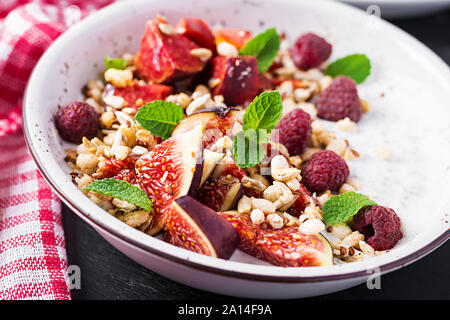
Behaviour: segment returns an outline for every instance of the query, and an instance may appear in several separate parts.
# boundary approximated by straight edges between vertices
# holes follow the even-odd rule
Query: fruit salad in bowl
[[[56,127],[62,139],[78,145],[66,150],[65,160],[71,171],[72,180],[89,199],[125,224],[182,248],[213,257],[229,259],[236,249],[274,265],[294,267],[325,266],[356,261],[379,255],[393,248],[402,237],[401,222],[394,209],[372,200],[370,195],[359,193],[361,183],[351,174],[348,162],[358,161],[359,152],[352,147],[351,139],[340,138],[340,132],[353,133],[361,118],[371,116],[369,103],[359,96],[358,87],[370,74],[370,60],[365,54],[356,53],[329,62],[333,47],[325,38],[312,32],[300,34],[292,44],[273,27],[255,35],[246,30],[211,26],[199,18],[185,17],[172,26],[160,15],[147,22],[139,50],[119,57],[105,57],[104,77],[90,80],[82,89],[85,99],[67,102],[59,108],[54,118]],[[388,148],[378,150],[379,158],[388,159],[393,156]]]

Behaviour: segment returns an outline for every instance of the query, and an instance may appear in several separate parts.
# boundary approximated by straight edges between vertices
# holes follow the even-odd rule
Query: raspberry
[[[349,174],[349,169],[345,161],[341,157],[331,150],[323,150],[314,154],[306,164],[305,168],[301,171],[303,184],[312,192],[322,192],[328,190],[338,190],[345,182]]]
[[[366,242],[376,250],[384,250],[391,249],[403,236],[400,230],[401,226],[400,220],[394,210],[380,206],[372,206],[361,209],[353,218],[352,229],[356,230],[365,235]]]
[[[77,143],[81,143],[83,137],[90,139],[96,136],[99,124],[98,115],[92,106],[84,102],[75,101],[59,109],[55,116],[56,126],[62,138],[70,142]]]
[[[275,128],[279,130],[280,139],[280,143],[284,145],[288,150],[291,155],[297,155],[302,153],[304,149],[309,143],[312,130],[311,127],[311,119],[308,113],[307,113],[301,109],[295,109],[287,114],[280,120]]]
[[[355,122],[359,122],[362,112],[361,103],[357,92],[356,83],[352,80],[344,76],[338,76],[333,81],[320,96],[317,103],[318,117],[326,120],[337,121],[347,117]]]
[[[323,62],[328,59],[331,54],[332,46],[323,38],[312,33],[308,33],[299,37],[290,51],[292,60],[297,67],[302,70],[307,70],[319,66]]]

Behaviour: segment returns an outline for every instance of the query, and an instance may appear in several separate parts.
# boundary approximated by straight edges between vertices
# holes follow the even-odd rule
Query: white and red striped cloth
[[[64,235],[62,225],[60,201],[40,175],[26,147],[22,132],[21,111],[23,94],[27,81],[36,62],[49,45],[65,30],[90,12],[112,2],[111,0],[44,0],[40,1],[22,0],[0,0],[0,299],[70,299],[70,295]]]

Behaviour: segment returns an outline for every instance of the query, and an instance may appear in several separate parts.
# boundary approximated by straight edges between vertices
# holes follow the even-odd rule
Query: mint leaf
[[[277,91],[272,91],[270,92],[264,92],[254,99],[249,106],[246,111],[243,119],[244,123],[243,130],[252,129],[261,129],[272,130],[276,125],[281,117],[283,108],[282,103],[281,94]]]
[[[233,150],[236,164],[242,168],[253,167],[262,161],[265,155],[265,151],[262,144],[268,142],[268,137],[267,130],[261,129],[262,130],[249,129],[247,130],[243,130],[234,136],[233,146]]]
[[[329,199],[324,205],[322,209],[323,211],[323,218],[327,225],[331,225],[335,224],[339,222],[345,222],[356,214],[357,214],[360,209],[366,206],[372,206],[377,204],[376,202],[370,199],[366,196],[362,194],[351,191],[349,192],[334,196]]]
[[[275,28],[270,28],[254,37],[249,41],[245,45],[241,50],[239,54],[243,56],[253,56],[257,59],[258,63],[258,71],[261,73],[267,71],[272,64],[279,50],[280,46],[280,38],[277,33]]]
[[[135,117],[136,121],[145,129],[155,135],[165,139],[169,138],[176,124],[184,118],[184,111],[179,105],[166,101],[158,100],[147,104],[141,107]]]
[[[87,186],[82,189],[95,192],[105,195],[113,197],[133,204],[147,211],[152,211],[152,202],[144,191],[137,187],[129,183],[124,181],[111,178],[105,178],[107,179],[97,180],[93,182]]]
[[[353,54],[339,59],[328,65],[325,73],[333,78],[340,75],[346,76],[354,80],[356,83],[361,84],[370,74],[371,66],[370,61],[365,54]]]
[[[122,70],[126,68],[128,63],[127,60],[119,58],[112,58],[107,56],[104,58],[105,70],[112,68]]]

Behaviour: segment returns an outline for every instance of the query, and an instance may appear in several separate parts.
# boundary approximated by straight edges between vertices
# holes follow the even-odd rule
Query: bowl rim
[[[39,60],[31,75],[25,92],[22,110],[23,114],[23,124],[25,140],[33,159],[42,175],[52,188],[65,203],[83,219],[120,239],[151,253],[176,263],[184,264],[207,272],[249,280],[285,282],[319,282],[368,276],[367,267],[356,271],[340,272],[336,266],[324,267],[314,267],[313,269],[333,268],[338,272],[324,275],[285,275],[253,273],[249,271],[242,271],[230,268],[220,268],[211,263],[205,263],[210,259],[218,260],[216,258],[208,257],[173,246],[173,252],[167,252],[151,244],[132,237],[132,232],[123,233],[113,228],[107,223],[93,218],[86,214],[82,208],[77,204],[71,198],[53,178],[41,161],[30,131],[30,125],[27,121],[28,116],[27,109],[31,89],[36,81],[39,82],[38,72],[44,64],[46,59],[55,48],[63,47],[67,40],[88,25],[92,24],[99,15],[105,15],[120,11],[125,6],[126,2],[118,2],[94,13],[61,35],[47,50]],[[450,229],[447,229],[420,248],[409,254],[386,263],[382,263],[376,266],[383,273],[395,270],[409,264],[431,252],[450,238]],[[379,23],[381,23],[409,44],[421,49],[423,54],[432,59],[434,64],[439,66],[450,80],[450,68],[445,62],[422,43],[402,30],[383,20]],[[364,14],[360,10],[341,3],[327,1],[326,5],[341,10],[347,10],[358,15]],[[150,1],[143,0],[133,1],[133,5],[146,4]],[[293,5],[299,5],[293,0],[282,0]],[[265,268],[284,268],[275,266],[259,266]],[[241,262],[223,261],[235,264],[246,264]],[[186,257],[180,257],[177,253],[181,253],[181,249]],[[302,270],[306,268],[294,268]],[[124,224],[118,220],[117,223]]]

